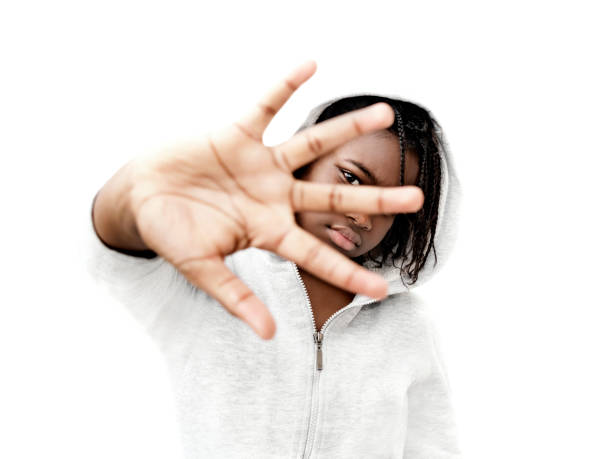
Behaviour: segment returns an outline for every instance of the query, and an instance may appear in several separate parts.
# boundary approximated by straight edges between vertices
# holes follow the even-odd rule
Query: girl
[[[356,96],[328,102],[314,109],[296,135],[277,147],[266,147],[260,141],[265,127],[294,91],[315,72],[313,62],[300,66],[239,121],[199,142],[133,160],[116,173],[98,193],[92,207],[90,270],[141,321],[165,357],[175,392],[186,458],[358,458],[458,458],[448,388],[433,332],[422,305],[412,291],[438,270],[452,246],[459,187],[438,126],[425,109],[405,101],[375,96]],[[262,340],[237,319],[247,322]]]

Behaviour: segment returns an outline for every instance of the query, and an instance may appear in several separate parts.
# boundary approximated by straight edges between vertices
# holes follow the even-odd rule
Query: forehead
[[[387,131],[383,130],[363,135],[348,142],[336,149],[332,155],[334,160],[341,161],[354,160],[366,166],[379,180],[379,185],[386,186],[399,186],[400,152],[399,141],[397,137]]]

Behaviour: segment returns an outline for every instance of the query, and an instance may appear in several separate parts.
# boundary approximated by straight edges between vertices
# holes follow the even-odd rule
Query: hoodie
[[[293,458],[328,459],[383,458],[439,459],[459,458],[449,385],[436,341],[436,333],[423,302],[412,290],[429,280],[445,263],[455,240],[460,188],[448,149],[443,147],[441,196],[435,243],[438,263],[434,263],[432,251],[415,284],[405,288],[396,267],[368,268],[379,273],[389,282],[388,297],[378,302],[357,293],[352,302],[332,315],[317,333],[308,295],[295,264],[273,253],[251,247],[226,257],[225,263],[267,305],[278,326],[273,340],[263,341],[246,324],[229,313],[207,294],[194,287],[170,264],[161,257],[149,259],[130,256],[108,248],[96,236],[90,215],[87,215],[87,269],[97,282],[130,311],[164,356],[174,394],[185,459],[220,458]],[[330,101],[312,110],[304,126],[311,125]]]

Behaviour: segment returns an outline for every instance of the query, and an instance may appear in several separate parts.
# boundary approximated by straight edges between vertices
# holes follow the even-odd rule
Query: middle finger
[[[417,212],[422,206],[424,202],[424,195],[422,190],[415,186],[391,187],[343,185],[335,184],[327,184],[295,180],[290,194],[292,205],[294,211],[358,212],[369,214],[407,213]]]

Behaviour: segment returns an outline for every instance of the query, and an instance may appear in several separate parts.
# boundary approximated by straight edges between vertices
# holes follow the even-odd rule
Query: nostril
[[[372,221],[368,215],[364,214],[351,214],[346,216],[357,226],[365,231],[370,231],[372,228]]]
[[[355,215],[347,215],[348,218],[354,222],[354,224],[363,229],[368,231],[371,230],[371,221],[368,215],[362,214],[357,214]]]

